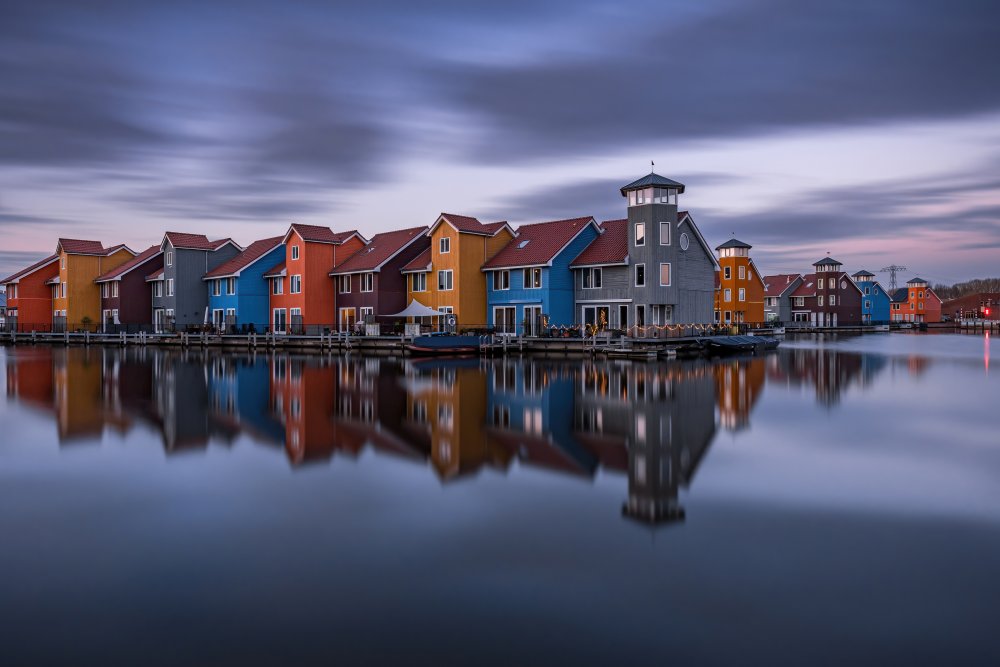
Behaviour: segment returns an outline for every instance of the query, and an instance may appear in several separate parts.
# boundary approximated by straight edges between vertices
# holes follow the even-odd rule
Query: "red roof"
[[[238,255],[207,273],[203,278],[209,278],[234,275],[239,272],[282,244],[283,237],[279,236],[255,241]]]
[[[238,247],[240,247],[230,238],[226,238],[217,240],[213,241],[210,241],[210,245],[212,246],[213,250],[216,250],[224,245],[228,243],[232,243]]]
[[[160,280],[164,274],[164,270],[161,266],[161,268],[146,276],[146,281],[153,281]]]
[[[770,297],[778,297],[787,289],[790,284],[800,277],[800,274],[777,274],[763,277],[765,285],[765,296]]]
[[[281,277],[284,273],[286,269],[286,262],[282,261],[277,265],[273,267],[264,273],[262,277]]]
[[[95,279],[95,282],[99,282],[117,279],[134,268],[159,255],[161,251],[159,246],[152,246],[139,254],[117,267]]]
[[[104,255],[108,252],[99,241],[71,239],[60,238],[58,241],[59,247],[68,254]]]
[[[366,246],[334,268],[330,275],[379,270],[380,266],[393,257],[415,240],[426,233],[428,227],[416,227],[406,229],[375,234]]]
[[[601,222],[600,225],[605,232],[598,237],[571,263],[571,267],[621,264],[625,262],[628,252],[628,219],[618,219]]]
[[[403,267],[402,267],[401,272],[418,272],[428,270],[431,264],[431,248],[429,248],[423,252]]]
[[[802,276],[804,282],[789,296],[798,297],[809,297],[816,296],[816,274],[807,274]]]
[[[18,280],[49,264],[58,259],[58,255],[53,254],[28,267],[17,272],[0,281],[0,284],[10,283]]]
[[[187,249],[215,250],[216,246],[203,234],[196,234],[173,232],[168,231],[164,235],[170,242],[173,247]]]
[[[289,232],[295,230],[300,237],[307,242],[316,242],[334,244],[341,244],[345,242],[353,235],[361,235],[355,230],[335,233],[328,227],[295,223],[290,226]]]
[[[122,249],[128,250],[134,256],[137,254],[129,248],[126,244],[119,244],[106,249],[105,250],[105,254],[110,255]]]
[[[578,234],[590,224],[597,224],[591,216],[571,219],[523,225],[518,228],[517,236],[513,239],[482,267],[486,269],[507,267],[530,266],[547,264]]]
[[[443,213],[439,216],[439,220],[444,220],[448,222],[461,233],[467,233],[492,236],[509,224],[505,221],[487,223],[483,223],[473,217],[447,213]]]

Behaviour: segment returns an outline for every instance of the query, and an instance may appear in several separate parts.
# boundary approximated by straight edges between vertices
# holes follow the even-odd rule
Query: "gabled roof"
[[[765,297],[780,297],[795,283],[796,279],[800,278],[801,274],[777,274],[763,277],[765,288]]]
[[[242,247],[230,238],[221,239],[212,241],[202,234],[196,234],[167,231],[164,236],[164,241],[169,240],[170,244],[176,249],[190,249],[197,250],[214,251],[229,243],[238,249],[242,251]],[[164,245],[161,240],[161,247]]]
[[[894,292],[892,294],[890,299],[894,302],[904,302],[908,301],[908,288],[899,288]]]
[[[733,248],[744,248],[748,249],[752,248],[752,246],[734,238],[716,247],[716,250],[726,249]]]
[[[119,244],[106,249],[105,254],[108,255],[114,254],[116,252],[123,249],[135,256],[138,254],[125,244]]]
[[[688,221],[691,228],[695,235],[697,240],[703,248],[711,260],[715,268],[719,269],[721,266],[714,252],[713,252],[688,211],[678,211],[678,220],[677,225],[678,229],[685,221]]]
[[[402,267],[401,272],[404,273],[421,272],[430,271],[432,259],[431,252],[431,248],[428,248],[404,266]]]
[[[283,261],[278,264],[265,272],[262,276],[266,278],[282,277],[286,275],[286,263],[287,262]]]
[[[677,189],[681,193],[685,191],[685,186],[678,182],[651,172],[651,173],[624,186],[620,189],[622,196],[627,196],[628,191],[652,186],[657,187],[664,187]]]
[[[861,270],[851,275],[854,277],[874,277],[874,274],[866,270]]]
[[[243,270],[259,260],[268,253],[282,245],[282,237],[272,237],[254,242],[239,254],[206,274],[203,279],[207,279],[223,277],[238,276]]]
[[[554,258],[587,227],[592,226],[601,234],[602,230],[593,217],[580,217],[570,219],[523,225],[518,228],[517,236],[513,239],[483,266],[483,270],[502,268],[550,265]]]
[[[146,276],[146,281],[151,282],[163,280],[164,270],[161,266],[161,268]]]
[[[117,280],[127,273],[161,254],[160,246],[151,246],[138,255],[127,261],[121,265],[109,271],[95,279],[96,283]]]
[[[288,243],[288,238],[293,230],[306,242],[310,242],[323,243],[337,245],[343,244],[353,236],[357,235],[362,242],[367,243],[367,239],[355,230],[340,232],[334,232],[328,227],[296,223],[292,223],[282,239],[284,243]]]
[[[502,221],[489,223],[483,223],[473,217],[459,215],[447,213],[441,213],[436,221],[426,232],[429,237],[437,227],[443,222],[447,222],[460,233],[464,233],[488,236],[494,236],[505,227],[514,235],[514,231],[506,221]]]
[[[57,248],[61,248],[63,252],[69,254],[92,255],[105,256],[108,251],[104,248],[102,243],[97,241],[61,238],[58,241]]]
[[[386,263],[423,236],[427,232],[427,227],[416,227],[381,233],[374,235],[364,248],[342,262],[331,271],[329,275],[340,275],[361,272],[377,272]]]
[[[628,255],[628,219],[616,219],[600,222],[602,234],[589,244],[570,264],[571,268],[590,266],[602,266],[626,264]]]
[[[816,274],[807,274],[802,276],[803,282],[789,295],[792,297],[812,297],[816,296]]]
[[[15,273],[0,281],[0,284],[16,283],[22,278],[58,260],[58,254],[53,254]]]
[[[813,266],[823,266],[842,265],[842,263],[828,256],[814,263]]]

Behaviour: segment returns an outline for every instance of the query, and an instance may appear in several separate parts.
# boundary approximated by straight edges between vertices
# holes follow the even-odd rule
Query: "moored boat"
[[[476,354],[480,352],[482,345],[481,339],[477,336],[442,333],[436,333],[428,335],[415,337],[411,343],[407,345],[407,349],[414,355],[443,355]]]

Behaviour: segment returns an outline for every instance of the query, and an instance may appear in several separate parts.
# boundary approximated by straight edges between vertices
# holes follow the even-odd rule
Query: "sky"
[[[1000,274],[1000,3],[989,0],[842,2],[803,0],[725,0],[625,2],[475,2],[448,0],[421,2],[174,2],[0,0],[0,276],[53,251],[58,236],[128,244],[137,251],[159,243],[165,230],[197,232],[242,243],[280,234],[294,221],[365,234],[432,223],[443,211],[520,224],[587,215],[603,220],[627,215],[619,187],[654,170],[688,186],[681,200],[713,247],[734,236],[754,246],[751,254],[764,273],[804,272],[829,252],[852,270],[905,264],[904,276],[946,283]]]

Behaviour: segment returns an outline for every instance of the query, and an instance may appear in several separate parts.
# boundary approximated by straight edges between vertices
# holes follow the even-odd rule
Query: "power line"
[[[891,292],[895,292],[897,288],[897,272],[906,271],[907,267],[894,264],[883,268],[879,271],[889,273],[889,289]]]

